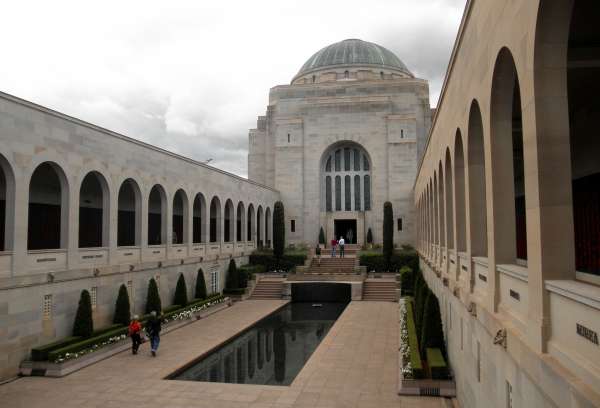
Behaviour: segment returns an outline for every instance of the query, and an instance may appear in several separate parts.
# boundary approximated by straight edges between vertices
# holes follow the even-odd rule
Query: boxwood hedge
[[[360,266],[366,266],[368,272],[374,271],[379,272],[396,272],[407,265],[409,267],[414,271],[418,270],[419,266],[419,259],[416,251],[412,250],[400,250],[393,253],[390,260],[390,268],[387,267],[383,254],[378,251],[363,251],[359,253]]]
[[[408,340],[409,344],[410,354],[410,361],[413,372],[413,378],[417,379],[426,377],[423,368],[419,350],[419,343],[417,337],[414,318],[412,301],[406,301],[407,318]]]
[[[438,348],[426,348],[426,358],[427,362],[431,375],[432,379],[444,380],[449,378],[449,371],[441,350]]]

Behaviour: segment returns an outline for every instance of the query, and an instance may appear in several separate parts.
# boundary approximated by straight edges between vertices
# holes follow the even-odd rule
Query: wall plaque
[[[596,332],[578,323],[577,322],[576,327],[577,334],[585,338],[591,342],[597,345],[599,344],[598,336]]]
[[[518,301],[520,301],[520,294],[517,292],[511,289],[510,289],[509,293],[511,297],[517,300]]]
[[[479,279],[483,281],[483,282],[487,282],[487,277],[485,275],[479,274],[478,275]]]

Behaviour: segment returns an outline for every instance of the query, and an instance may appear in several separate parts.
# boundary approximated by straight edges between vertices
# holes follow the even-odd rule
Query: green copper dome
[[[329,45],[320,50],[307,60],[296,76],[296,78],[311,72],[328,67],[344,65],[355,65],[378,66],[385,68],[398,70],[412,77],[412,75],[404,63],[393,53],[387,49],[374,43],[363,41],[359,39],[347,39],[340,42]]]

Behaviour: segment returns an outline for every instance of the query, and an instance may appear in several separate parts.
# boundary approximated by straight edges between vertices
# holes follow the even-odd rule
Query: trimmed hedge
[[[72,336],[38,347],[31,349],[31,357],[33,361],[44,361],[48,360],[48,353],[53,350],[66,347],[75,343],[79,342],[82,338],[78,336]]]
[[[151,278],[149,282],[148,287],[146,305],[146,310],[145,308],[147,314],[153,311],[160,313],[162,310],[162,304],[157,284],[154,278]]]
[[[439,348],[426,348],[426,358],[432,379],[445,380],[449,378],[449,372],[448,367],[441,351]]]
[[[366,266],[368,272],[372,271],[381,272],[396,272],[406,265],[414,271],[418,270],[419,266],[419,261],[417,253],[414,251],[410,251],[400,250],[393,253],[390,259],[390,267],[388,268],[383,254],[381,252],[369,251],[364,251],[359,254],[360,266]]]
[[[223,291],[224,294],[235,295],[242,295],[245,293],[246,289],[244,288],[225,288]]]
[[[427,288],[427,296],[424,302],[424,306],[422,318],[422,324],[420,341],[421,347],[421,353],[423,357],[425,357],[427,348],[439,348],[444,350],[444,338],[438,300],[432,291]]]
[[[412,269],[408,266],[404,266],[399,271],[400,275],[401,293],[402,296],[413,295],[414,283],[414,274]]]
[[[416,332],[414,317],[413,312],[413,306],[412,302],[407,300],[406,302],[408,338],[410,353],[410,361],[413,372],[413,378],[417,379],[426,377],[424,371],[419,350],[419,344]]]
[[[249,256],[249,265],[262,265],[266,271],[281,270],[289,271],[300,265],[304,265],[307,255],[295,253],[293,254],[284,254],[282,258],[278,261],[270,251],[256,251]]]
[[[198,299],[203,299],[207,298],[207,292],[205,280],[204,275],[202,268],[200,268],[197,273],[197,276],[195,290],[195,298]]]
[[[113,319],[113,323],[125,325],[129,324],[131,316],[130,307],[130,301],[128,292],[126,287],[123,283],[119,289],[115,307],[115,311]]]
[[[86,290],[82,290],[80,297],[79,303],[74,322],[73,327],[73,336],[78,336],[88,338],[93,335],[93,324],[91,300],[90,293]]]
[[[423,341],[422,334],[424,319],[423,321],[425,302],[429,289],[423,280],[417,291],[417,294],[415,298],[415,319],[418,339],[421,344]]]
[[[212,296],[206,299],[193,301],[188,303],[188,305],[184,307],[179,307],[175,309],[163,314],[162,318],[168,319],[179,313],[184,310],[190,308],[194,306],[200,306],[209,302],[211,302],[220,298],[224,298],[224,296],[219,294],[215,296]],[[145,320],[149,317],[145,315],[144,320]]]
[[[394,252],[394,245],[393,241],[394,229],[393,210],[391,202],[386,201],[383,206],[383,249],[383,253],[385,268],[387,270],[395,271],[398,268],[393,268],[391,264],[392,256]]]
[[[243,265],[238,268],[238,271],[243,271],[246,273],[246,277],[248,281],[253,280],[255,275],[259,273],[264,273],[265,269],[263,265],[254,265],[246,264],[248,265]]]
[[[187,291],[187,287],[184,275],[181,272],[177,281],[174,297],[173,303],[178,305],[185,306],[188,302]]]

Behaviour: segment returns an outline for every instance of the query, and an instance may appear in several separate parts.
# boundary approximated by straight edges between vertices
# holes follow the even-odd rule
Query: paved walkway
[[[0,405],[4,408],[45,407],[115,407],[132,406],[176,408],[204,407],[219,408],[364,407],[368,408],[407,407],[446,407],[442,399],[432,398],[400,397],[396,395],[397,383],[397,351],[398,347],[397,304],[390,302],[351,302],[290,387],[162,380],[163,377],[260,319],[285,303],[279,300],[258,300],[236,303],[233,307],[163,336],[158,358],[150,358],[147,343],[142,346],[140,354],[136,356],[124,352],[61,379],[28,377],[0,386]]]

